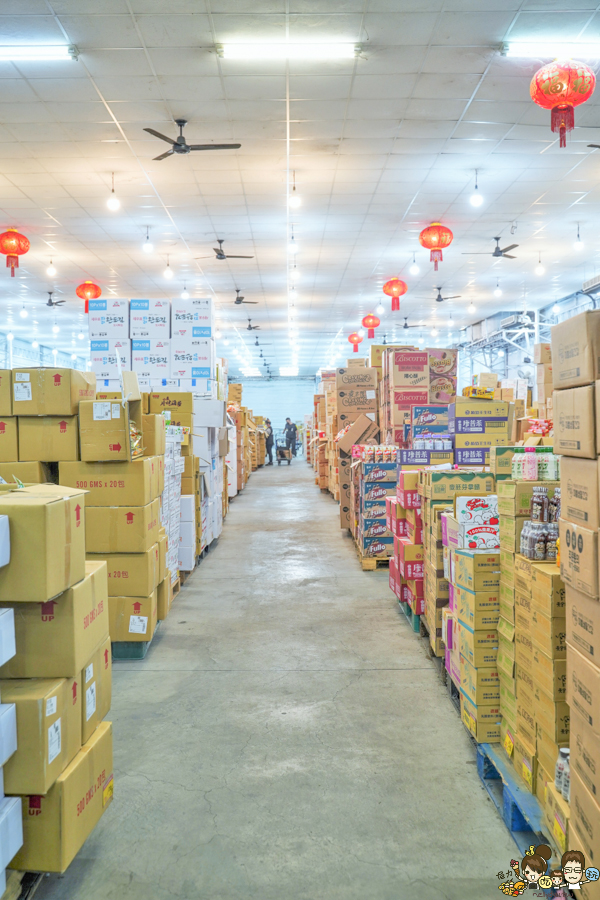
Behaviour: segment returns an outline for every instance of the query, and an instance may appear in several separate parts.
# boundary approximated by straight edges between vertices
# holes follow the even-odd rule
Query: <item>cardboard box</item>
[[[338,450],[342,453],[350,454],[354,444],[375,444],[379,439],[379,428],[375,422],[366,415],[360,415],[354,423],[350,427],[347,433],[343,435],[337,443]]]
[[[193,394],[190,392],[152,392],[149,396],[149,414],[159,414],[166,410],[170,409],[182,413],[187,413],[192,414],[194,410]]]
[[[600,746],[597,738],[584,717],[579,714],[578,710],[571,711],[570,726],[570,766],[575,771],[585,787],[598,803],[600,799]]]
[[[531,567],[531,593],[532,607],[540,611],[546,616],[556,618],[565,617],[565,586],[560,574],[560,570],[556,565],[547,563],[539,564],[534,563]]]
[[[569,803],[563,799],[562,794],[558,792],[551,777],[546,784],[544,812],[545,820],[551,834],[561,853],[565,853],[569,846],[569,831],[570,809]]]
[[[495,485],[495,476],[482,472],[448,471],[429,471],[427,475],[425,486],[425,496],[432,499],[450,499],[458,495],[485,495],[494,493]]]
[[[567,667],[566,700],[573,713],[577,713],[584,721],[589,729],[593,731],[596,739],[600,738],[600,670],[569,644],[566,663]]]
[[[515,770],[525,783],[530,793],[535,794],[536,788],[537,762],[535,748],[525,739],[517,733],[514,743],[513,764]]]
[[[12,421],[18,422],[18,452],[20,461],[35,461],[42,460],[46,462],[74,461],[79,459],[78,416],[20,416]],[[2,446],[2,440],[0,436],[0,450]]]
[[[0,369],[0,417],[10,417],[13,415],[12,410],[12,370],[8,369]]]
[[[499,616],[499,595],[498,590],[490,592],[474,592],[456,583],[455,592],[457,600],[459,620],[473,630],[484,630],[497,629]]]
[[[570,717],[569,706],[564,700],[556,702],[551,698],[536,684],[534,692],[533,705],[533,710],[537,727],[547,734],[551,740],[561,744],[569,741],[570,725]]]
[[[51,485],[35,485],[0,494],[0,514],[9,516],[11,553],[10,563],[0,568],[0,601],[40,603],[52,599],[85,577],[85,537],[83,493],[79,490]]]
[[[594,310],[585,312],[570,318],[552,327],[551,332],[551,344],[553,371],[553,384],[555,389],[571,388],[593,383],[596,379],[600,378],[600,311]]]
[[[68,416],[77,415],[80,401],[90,401],[95,397],[96,385],[96,377],[94,373],[62,368],[14,368],[12,372],[13,404],[13,415],[26,416]]]
[[[0,462],[5,462],[18,460],[19,449],[18,440],[17,417],[6,417],[0,419]]]
[[[130,338],[158,340],[168,340],[170,336],[170,319],[171,313],[169,300],[143,299],[131,299],[129,304],[130,324]]]
[[[549,364],[552,362],[551,345],[550,343],[538,343],[534,345],[534,362],[536,365],[541,364]]]
[[[561,483],[552,481],[539,482],[514,481],[509,479],[499,481],[496,487],[498,499],[498,509],[501,516],[517,517],[522,516],[529,518],[531,500],[533,495],[534,487],[545,486],[548,490],[548,497],[554,497],[554,488],[559,487]]]
[[[336,399],[336,411],[338,415],[350,412],[363,414],[370,413],[375,414],[377,410],[376,389],[356,389],[348,388],[337,392]]]
[[[455,583],[472,591],[492,591],[499,589],[500,579],[500,561],[499,553],[492,552],[488,553],[466,550],[455,550]]]
[[[459,632],[460,652],[467,662],[477,668],[482,667],[496,667],[498,651],[498,630],[474,631],[459,620]]]
[[[477,742],[497,742],[500,738],[500,716],[498,711],[497,721],[490,721],[487,718],[481,721],[477,719],[478,708],[473,704],[461,693],[460,697],[461,705],[461,718],[465,726],[473,736]]]
[[[97,647],[84,666],[80,674],[80,682],[82,693],[82,743],[85,744],[108,713],[111,705],[112,687],[112,665],[111,640],[108,634],[103,643]]]
[[[169,570],[167,570],[167,576],[158,584],[157,593],[157,618],[159,622],[166,619],[171,607],[173,600],[173,591],[171,581],[171,576]]]
[[[91,553],[142,553],[148,550],[157,542],[160,522],[160,504],[158,498],[143,507],[120,506],[116,507],[86,507],[86,552]]]
[[[86,554],[89,560],[96,561],[101,558],[106,560],[108,576],[108,597],[126,596],[130,598],[147,597],[154,591],[158,583],[158,546],[154,543],[146,552],[126,553],[118,553]]]
[[[40,484],[49,483],[53,480],[48,466],[41,462],[20,462],[0,462],[0,478],[7,483],[16,483],[15,478],[25,484]]]
[[[106,562],[85,562],[85,578],[54,599],[43,603],[1,603],[0,609],[13,609],[16,646],[16,654],[0,668],[0,678],[35,678],[78,677],[86,661],[108,634],[107,572]]]
[[[22,870],[64,873],[112,800],[113,786],[112,724],[105,722],[100,724],[90,739],[60,776],[46,796],[31,796],[23,799],[23,822],[24,840],[23,847],[11,862],[10,867]]]
[[[561,576],[566,585],[570,586],[594,598],[598,598],[598,532],[589,530],[579,525],[567,522],[561,518],[559,524],[560,546],[560,564]]]
[[[81,747],[81,686],[78,679],[29,679],[1,680],[0,691],[3,703],[15,703],[17,711],[17,750],[4,766],[4,789],[7,794],[46,794],[53,784]]]
[[[554,451],[567,456],[596,459],[595,393],[595,385],[591,385],[565,390],[557,391],[554,400]]]
[[[566,521],[581,525],[592,531],[596,531],[600,528],[599,473],[598,459],[579,459],[569,455],[561,457],[561,516]]]
[[[600,666],[600,603],[584,594],[568,587],[566,591],[566,640],[569,645],[577,649],[579,653],[595,666]]]
[[[86,506],[131,506],[140,507],[145,506],[159,495],[158,468],[154,458],[145,458],[126,463],[121,463],[117,466],[104,462],[89,463],[85,462],[73,463],[61,463],[59,469],[59,483],[65,485],[85,491]]]
[[[142,416],[143,446],[144,456],[164,456],[166,445],[166,424],[163,415],[149,414]]]
[[[492,667],[488,668],[484,667],[475,668],[461,655],[460,660],[460,682],[461,690],[474,705],[499,707],[500,702],[500,680],[497,668]]]
[[[596,799],[594,799],[580,779],[577,771],[571,770],[570,779],[570,836],[572,842],[575,826],[582,842],[575,846],[585,854],[586,862],[592,862],[597,868],[600,855],[598,851],[600,844],[600,808]]]
[[[135,596],[121,596],[109,597],[110,630],[110,637],[112,642],[127,641],[144,642],[152,639],[157,623],[157,593],[154,589],[147,597]]]
[[[131,369],[131,341],[126,338],[121,340],[107,339],[91,339],[90,344],[90,358],[91,370],[96,376],[98,388],[111,381],[117,385],[120,378],[120,371]],[[97,392],[96,399],[109,399],[105,397],[99,397]]]
[[[547,617],[537,609],[532,609],[530,624],[532,642],[547,655],[556,659],[566,657],[566,629],[564,616],[558,617]]]
[[[500,536],[500,548],[515,552],[519,552],[520,548],[520,538],[524,523],[528,521],[528,517],[522,516],[515,517],[509,516],[500,516],[500,526],[499,530]]]
[[[536,646],[532,644],[529,662],[529,671],[536,684],[556,702],[566,699],[567,667],[567,659],[552,659],[545,654]]]
[[[79,420],[81,457],[82,461],[131,461],[133,457],[132,445],[130,437],[130,428],[133,421],[141,431],[142,429],[141,398],[130,401],[119,402],[109,401],[87,401],[80,404]],[[141,446],[137,452],[140,456],[143,451]]]
[[[347,390],[376,390],[378,382],[377,370],[374,368],[356,367],[350,368],[340,368],[336,369],[336,391]]]

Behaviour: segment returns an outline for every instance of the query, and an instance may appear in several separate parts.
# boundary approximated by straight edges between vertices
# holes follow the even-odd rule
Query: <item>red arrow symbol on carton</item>
[[[73,706],[76,702],[77,698],[77,683],[75,680],[72,687],[73,701]]]
[[[81,508],[79,504],[75,507],[76,521],[77,528],[80,524],[80,518]]]
[[[136,601],[133,605],[134,613],[139,613],[141,609],[141,603],[137,602]]]
[[[134,514],[130,512],[126,513],[126,518],[127,524],[132,524],[134,518]]]
[[[110,444],[109,446],[109,450],[119,452],[121,451],[121,447],[120,443],[116,443],[118,444]]]
[[[61,384],[62,377],[59,373],[55,374],[53,379],[54,381],[55,386],[60,386]]]
[[[66,433],[67,424],[64,420],[59,423],[60,433]]]
[[[43,620],[46,617],[54,617],[54,607],[58,601],[51,600],[40,604],[41,608],[41,615]]]
[[[105,649],[104,652],[105,668],[108,668],[108,649]]]

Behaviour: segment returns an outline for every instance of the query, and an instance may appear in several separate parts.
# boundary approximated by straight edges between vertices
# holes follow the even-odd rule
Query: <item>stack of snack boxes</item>
[[[16,655],[4,659],[1,669],[2,721],[15,704],[18,747],[4,766],[4,793],[20,798],[10,809],[22,812],[23,845],[10,864],[10,868],[48,872],[64,872],[111,802],[113,790],[112,724],[103,721],[111,705],[111,663],[106,562],[86,562],[84,491],[47,484],[6,491],[0,497],[0,514],[10,520],[10,562],[0,569],[0,620],[8,614],[14,617]],[[3,826],[8,825],[10,841],[18,841],[22,832],[18,823],[6,818],[5,801],[1,804]]]
[[[551,344],[547,343],[539,343],[534,346],[534,362],[536,366],[536,395],[538,414],[539,418],[553,420],[553,373]]]
[[[424,587],[425,563],[425,553],[423,541],[423,521],[421,515],[421,498],[418,491],[419,474],[418,470],[405,470],[398,464],[396,493],[386,497],[387,519],[388,530],[393,534],[394,553],[390,560],[390,587],[400,602],[408,604],[414,616],[420,617],[425,612]]]
[[[553,327],[551,331],[555,452],[561,453],[561,468],[560,571],[565,585],[566,643],[566,696],[570,717],[570,798],[569,845],[581,849],[596,866],[600,830],[600,780],[600,676],[598,635],[600,631],[600,598],[598,546],[599,513],[598,448],[597,434],[598,424],[597,400],[600,388],[600,310],[583,313]],[[554,685],[557,691],[565,685],[562,679],[564,661],[554,666]]]
[[[354,484],[358,485],[358,474],[353,466],[353,447],[379,443],[379,427],[367,415],[360,415],[356,420],[347,426],[345,431],[336,435],[335,443],[337,458],[340,510],[340,528],[345,529],[351,529],[353,534],[356,534],[357,520],[354,515],[358,510],[358,503],[354,503]]]
[[[396,494],[397,466],[395,459],[395,448],[378,445],[358,445],[353,448],[354,460],[352,464],[352,482],[351,501],[353,534],[361,557],[391,558],[394,552],[394,536],[387,526],[386,505],[386,498]]]
[[[510,444],[512,422],[509,402],[464,397],[460,397],[450,404],[448,421],[449,431],[454,437],[455,461],[457,465],[470,466],[481,466],[490,465],[490,448]]]

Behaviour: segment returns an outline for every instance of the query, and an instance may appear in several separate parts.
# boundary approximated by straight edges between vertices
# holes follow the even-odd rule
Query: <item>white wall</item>
[[[291,378],[284,378],[271,381],[259,379],[242,380],[242,401],[243,405],[252,409],[255,414],[270,418],[275,431],[282,430],[285,424],[285,420],[288,416],[298,425],[302,423],[306,414],[312,414],[313,408],[313,398],[315,391],[314,381]]]

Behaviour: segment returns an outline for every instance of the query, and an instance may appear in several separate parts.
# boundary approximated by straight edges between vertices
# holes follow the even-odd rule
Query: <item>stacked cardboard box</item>
[[[4,768],[4,791],[19,798],[18,809],[22,808],[23,847],[10,863],[12,869],[64,872],[112,800],[112,726],[102,720],[111,707],[111,666],[106,563],[86,563],[84,491],[51,485],[33,485],[17,491],[6,490],[0,497],[0,515],[10,518],[10,563],[0,569],[0,621],[8,614],[14,617],[16,654],[2,661],[0,690],[4,704],[15,704],[18,747]],[[0,804],[0,814],[4,820],[4,803]]]
[[[354,535],[360,556],[370,558],[390,558],[394,553],[394,536],[387,526],[386,515],[386,497],[396,494],[397,467],[395,462],[372,462],[358,461],[353,468],[355,475],[355,489],[351,495],[354,506],[353,524],[355,523]]]
[[[15,703],[7,702],[8,697],[4,696],[0,705],[0,890],[6,890],[6,868],[22,845],[23,841],[22,812],[22,801],[20,797],[6,797],[4,793],[4,768],[17,749],[17,716]],[[0,678],[2,674],[2,669],[16,655],[14,609],[0,607]],[[8,542],[4,541],[1,565],[7,564],[9,560],[9,549]],[[8,520],[4,520],[6,526],[4,532],[8,537]]]
[[[338,475],[340,510],[340,528],[345,529],[351,529],[354,535],[357,531],[358,519],[354,515],[355,510],[358,511],[359,501],[355,502],[353,484],[355,478],[358,490],[358,472],[351,467],[353,462],[352,451],[353,446],[376,444],[379,438],[379,428],[367,415],[361,415],[336,442],[336,452]]]
[[[417,490],[419,474],[416,470],[397,470],[396,492],[386,498],[388,517],[387,523],[394,539],[394,554],[390,560],[390,586],[401,604],[406,602],[415,616],[421,616],[425,611],[424,588],[425,564],[425,553],[423,537],[423,521],[421,515],[421,498]]]
[[[542,344],[536,344],[534,348],[534,362],[536,365],[536,397],[539,416],[542,418],[548,418],[552,419],[553,401],[553,374],[551,345],[547,343]]]
[[[129,335],[129,301],[116,299],[89,300],[88,325],[89,329],[91,368],[96,377],[99,387],[116,390],[120,389],[119,379],[121,370],[131,370],[131,343]]]
[[[454,435],[455,462],[459,465],[474,466],[489,465],[490,448],[509,444],[512,426],[509,403],[504,401],[497,401],[473,398],[457,398],[449,407],[449,432]]]
[[[600,311],[590,311],[554,326],[551,333],[555,436],[562,446],[561,475],[560,568],[565,587],[566,645],[566,699],[570,715],[570,846],[576,836],[578,846],[596,866],[600,830],[600,796],[598,747],[600,739],[600,674],[597,637],[600,627],[598,536],[599,532],[598,450],[596,435],[599,419],[596,404],[600,389]],[[558,674],[555,681],[562,687]]]

